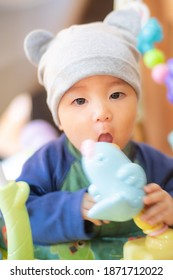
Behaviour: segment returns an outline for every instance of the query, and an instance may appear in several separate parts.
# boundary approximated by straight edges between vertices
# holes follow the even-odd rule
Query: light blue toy
[[[154,48],[154,44],[161,41],[163,38],[163,33],[162,28],[160,24],[156,18],[150,18],[147,23],[146,23],[138,36],[137,40],[138,42],[137,46],[139,51],[143,54],[148,51]]]
[[[87,140],[83,142],[81,150],[83,156],[82,161],[83,168],[91,184],[88,191],[97,203],[88,211],[88,216],[94,219],[116,221],[126,221],[131,219],[139,213],[143,209],[144,186],[146,183],[146,176],[144,170],[137,164],[131,162],[123,152],[114,144],[103,142],[95,142],[91,140]]]

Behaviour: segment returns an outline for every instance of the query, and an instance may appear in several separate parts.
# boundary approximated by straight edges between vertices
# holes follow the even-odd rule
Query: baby
[[[90,184],[81,166],[81,155],[80,150],[82,142],[87,139],[98,141],[114,143],[120,147],[132,162],[135,162],[142,166],[145,171],[147,179],[147,184],[144,189],[146,194],[144,198],[145,212],[142,218],[151,224],[162,222],[173,226],[173,159],[166,156],[148,145],[132,141],[133,132],[137,113],[138,101],[141,94],[141,89],[139,67],[139,53],[136,47],[136,38],[140,30],[140,18],[134,10],[120,10],[111,12],[103,21],[81,25],[75,25],[60,32],[54,37],[51,33],[41,30],[37,30],[30,33],[25,40],[25,49],[27,57],[33,64],[38,65],[38,80],[45,88],[47,92],[47,102],[55,123],[63,132],[60,137],[44,146],[27,161],[18,180],[27,182],[30,187],[30,194],[27,204],[32,230],[34,244],[47,245],[58,244],[57,251],[63,253],[59,246],[64,245],[68,251],[73,247],[78,251],[84,241],[88,243],[94,259],[117,259],[122,257],[122,247],[125,240],[130,236],[139,235],[139,230],[132,220],[124,222],[117,222],[97,220],[89,218],[87,214],[95,202],[87,191]]]

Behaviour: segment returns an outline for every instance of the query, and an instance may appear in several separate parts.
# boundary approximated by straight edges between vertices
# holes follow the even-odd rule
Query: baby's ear
[[[34,30],[27,35],[24,41],[24,50],[27,57],[30,62],[36,66],[37,66],[43,54],[44,54],[48,47],[51,41],[53,40],[54,36],[53,34],[45,30]]]
[[[132,34],[136,37],[139,33],[141,29],[141,19],[139,15],[134,9],[130,8],[131,9],[123,9],[115,11],[113,11],[107,15],[105,19],[104,18],[104,22],[110,25],[115,26],[123,30],[125,30],[131,33]]]

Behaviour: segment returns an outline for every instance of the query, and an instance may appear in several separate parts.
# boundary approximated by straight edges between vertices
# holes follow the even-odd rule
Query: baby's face
[[[120,79],[110,76],[99,75],[86,78],[78,82],[63,95],[58,108],[58,115],[60,123],[60,127],[65,133],[73,145],[79,150],[83,141],[87,139],[91,139],[97,141],[111,142],[117,144],[122,149],[123,149],[131,137],[133,132],[137,111],[137,102],[138,104],[136,93],[132,87]]]

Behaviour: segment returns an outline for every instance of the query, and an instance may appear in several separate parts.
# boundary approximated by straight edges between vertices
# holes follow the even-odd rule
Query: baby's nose
[[[105,106],[103,105],[99,105],[99,107],[98,105],[96,109],[95,107],[94,114],[94,121],[99,122],[99,121],[101,122],[110,121],[112,117],[111,111]]]

